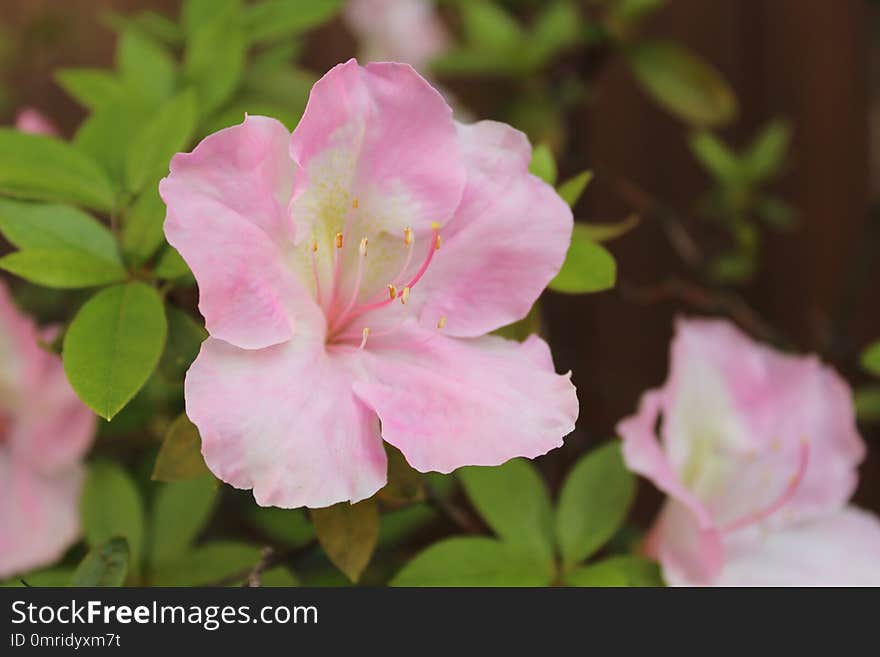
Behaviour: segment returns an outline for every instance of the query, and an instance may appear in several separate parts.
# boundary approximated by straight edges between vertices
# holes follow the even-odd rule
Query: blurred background
[[[870,375],[859,366],[860,353],[880,336],[880,207],[880,33],[880,5],[864,0],[807,3],[802,0],[690,0],[589,1],[569,3],[579,20],[548,21],[547,33],[560,37],[551,54],[522,65],[468,51],[468,41],[477,29],[502,42],[508,35],[468,14],[467,2],[441,2],[434,8],[453,41],[449,52],[421,68],[454,97],[459,116],[507,120],[554,151],[561,181],[589,168],[596,176],[574,209],[578,221],[606,224],[638,217],[638,224],[606,245],[619,265],[615,289],[579,297],[548,292],[542,303],[543,327],[560,370],[573,369],[583,408],[577,430],[563,448],[540,461],[553,486],[586,448],[611,436],[617,421],[634,410],[639,394],[663,381],[675,315],[712,314],[730,316],[754,336],[786,348],[818,352],[861,390],[862,431],[870,446],[856,502],[880,512],[880,456],[877,394]],[[147,10],[173,19],[180,8],[178,0],[0,0],[0,123],[10,124],[21,107],[34,107],[54,121],[70,138],[87,113],[56,81],[57,68],[112,67],[116,43],[114,20]],[[351,21],[340,15],[297,37],[296,69],[316,76],[365,48]],[[763,134],[781,155],[769,154],[751,179],[724,176],[729,153],[743,153]],[[534,37],[547,2],[497,1],[492,6],[520,25],[525,40]],[[677,54],[639,46],[661,43],[683,48],[710,69],[684,70],[685,80],[705,89],[676,88]],[[656,501],[647,490],[640,498],[639,515],[648,519]],[[671,100],[664,83],[680,96]]]

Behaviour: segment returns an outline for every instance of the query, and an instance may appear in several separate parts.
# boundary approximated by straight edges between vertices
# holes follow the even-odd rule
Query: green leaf
[[[664,583],[658,565],[654,563],[635,556],[625,555],[617,555],[592,564],[578,568],[565,575],[564,580],[567,585],[578,587],[663,587]]]
[[[407,505],[422,501],[426,498],[421,474],[410,466],[403,454],[397,449],[386,443],[385,448],[388,462],[387,471],[387,484],[376,494],[378,500],[385,505],[396,506]]]
[[[583,236],[588,239],[595,242],[604,242],[613,240],[626,234],[639,225],[641,218],[637,215],[633,214],[621,221],[610,223],[591,222],[589,223],[579,223],[575,225],[575,232],[579,232]]]
[[[318,26],[332,18],[338,11],[342,4],[340,0],[271,0],[265,0],[246,7],[244,16],[248,40],[257,43],[286,39],[303,33]]]
[[[743,165],[747,174],[752,181],[763,181],[779,173],[789,149],[792,131],[788,123],[780,120],[776,120],[769,123],[748,148],[743,157]]]
[[[14,246],[20,249],[54,249],[76,250],[110,262],[120,263],[114,238],[108,229],[90,215],[73,207],[61,205],[24,202],[7,199],[0,199],[0,232]]]
[[[738,157],[719,139],[711,133],[703,131],[692,134],[688,141],[689,146],[693,154],[706,170],[719,182],[726,185],[734,185],[742,183],[742,169]]]
[[[0,193],[23,198],[79,204],[107,212],[114,206],[115,197],[113,188],[106,175],[94,161],[67,143],[51,137],[23,133],[7,128],[0,128]]]
[[[197,428],[184,413],[179,416],[171,425],[160,449],[152,473],[152,479],[158,481],[172,482],[196,479],[209,473],[201,453],[201,439]]]
[[[63,349],[64,366],[69,381],[81,399],[101,416],[109,420],[125,406],[143,385],[156,367],[164,346],[167,327],[162,301],[155,289],[141,282],[132,282],[127,284],[114,286],[99,292],[80,309],[70,325],[65,337]]]
[[[299,579],[289,570],[283,566],[276,566],[260,574],[260,586],[265,587],[294,587],[299,586]]]
[[[545,560],[527,552],[518,546],[483,537],[454,537],[435,544],[420,553],[401,569],[391,582],[391,586],[412,587],[534,587],[548,586],[552,582],[553,574]]]
[[[768,196],[760,198],[755,202],[754,211],[767,225],[778,230],[790,230],[796,226],[796,222],[795,213],[789,205],[780,199]]]
[[[515,459],[496,467],[466,467],[459,470],[458,475],[463,484],[469,498],[482,517],[499,537],[549,562],[553,562],[553,519],[551,502],[545,483],[534,466],[527,460]]]
[[[612,288],[616,280],[616,262],[610,253],[591,239],[589,231],[580,224],[575,224],[571,242],[564,264],[559,272],[549,285],[549,289],[559,292],[573,294],[597,292]]]
[[[188,43],[184,59],[184,70],[188,80],[198,92],[199,110],[202,116],[207,116],[232,97],[241,79],[244,69],[246,49],[245,37],[237,3],[232,3],[226,10],[221,10],[216,3],[212,3],[211,18],[194,29]]]
[[[238,13],[242,8],[242,0],[184,0],[181,12],[181,23],[187,36],[191,37],[205,24],[209,22],[219,14],[231,12]]]
[[[192,276],[190,269],[178,252],[173,247],[169,246],[163,250],[158,259],[154,273],[159,278],[163,280],[174,280],[189,276]]]
[[[120,466],[108,461],[99,461],[90,466],[80,502],[82,528],[87,541],[91,547],[99,546],[115,537],[126,538],[131,556],[130,561],[130,568],[133,573],[138,573],[144,535],[144,514],[142,501],[135,483],[129,475]]]
[[[183,40],[183,33],[178,24],[164,16],[155,12],[147,10],[133,16],[124,15],[113,12],[109,12],[104,15],[105,22],[111,27],[119,32],[136,31],[145,36],[165,44],[175,46],[180,44]]]
[[[196,94],[191,90],[186,90],[167,102],[143,128],[131,143],[126,161],[126,181],[128,189],[135,193],[140,192],[147,183],[167,172],[171,157],[189,143],[195,131],[197,117]]]
[[[529,168],[530,172],[543,180],[550,185],[555,185],[557,177],[557,169],[554,156],[548,145],[544,144],[540,144],[533,149],[532,157]]]
[[[230,541],[215,541],[189,551],[173,561],[159,565],[153,573],[152,582],[153,586],[199,586],[220,584],[227,580],[234,585],[246,580],[246,573],[261,561],[261,548],[242,543]]]
[[[119,40],[117,54],[117,63],[121,80],[127,91],[142,98],[153,106],[158,106],[170,97],[175,86],[177,73],[174,59],[164,46],[140,31],[132,29],[124,32]]]
[[[55,71],[55,77],[61,87],[72,97],[83,106],[92,110],[117,102],[125,101],[127,97],[125,86],[115,75],[103,69],[72,68],[74,69],[63,69]]]
[[[864,370],[876,376],[880,376],[880,341],[877,341],[864,350],[860,358],[860,364]]]
[[[158,193],[158,186],[151,185],[137,198],[131,207],[123,225],[121,240],[123,250],[127,257],[136,265],[140,265],[147,261],[159,248],[165,241],[163,227],[166,210],[165,206]]]
[[[65,566],[52,567],[29,572],[23,575],[17,576],[0,582],[0,587],[8,588],[9,587],[64,587],[68,585],[75,569]]]
[[[858,387],[855,391],[854,399],[857,417],[860,422],[869,423],[880,422],[880,386],[876,385]]]
[[[535,22],[529,42],[530,46],[530,55],[533,59],[533,65],[538,66],[551,59],[564,50],[576,44],[579,40],[582,29],[582,20],[580,11],[574,3],[569,0],[559,0],[549,4],[538,16]]]
[[[36,284],[59,289],[72,289],[97,286],[125,280],[127,273],[121,265],[95,256],[85,251],[70,249],[27,249],[10,254],[0,258],[0,268]]]
[[[615,440],[590,452],[577,463],[564,482],[560,495],[556,517],[556,535],[564,566],[570,567],[588,557],[604,545],[618,529],[626,517],[635,494],[635,478],[624,465],[619,442]]]
[[[210,474],[194,479],[162,484],[154,499],[150,527],[150,560],[152,564],[167,563],[183,555],[206,525],[213,511],[218,491],[217,481]]]
[[[301,509],[285,509],[274,507],[267,507],[251,506],[248,511],[248,518],[252,524],[269,538],[286,547],[297,548],[305,546],[315,538],[315,531],[305,512]]]
[[[573,208],[580,199],[587,186],[593,178],[593,171],[584,171],[558,185],[557,192],[569,206]]]
[[[666,0],[616,0],[611,10],[615,20],[626,22],[632,22],[640,20],[646,17],[666,4]]]
[[[370,560],[377,544],[379,528],[379,515],[377,503],[372,498],[355,504],[345,502],[321,509],[312,509],[311,515],[317,536],[330,561],[353,582],[357,582]]]
[[[97,108],[80,126],[73,140],[75,147],[101,165],[116,187],[122,188],[124,184],[126,158],[132,141],[132,135],[136,135],[151,116],[151,111],[143,105],[128,99],[112,102]]]
[[[122,538],[112,538],[105,543],[92,548],[76,569],[70,580],[70,587],[122,587],[128,572],[129,550],[126,540]]]
[[[188,314],[173,307],[168,307],[166,311],[168,322],[168,338],[166,346],[159,364],[159,371],[166,380],[173,382],[182,382],[188,369],[198,354],[202,343],[207,337],[207,331]]]
[[[725,124],[735,117],[737,110],[737,102],[733,92],[722,75],[701,58],[679,45],[665,42],[642,42],[628,54],[628,60],[636,79],[647,93],[661,106],[685,121],[696,125],[713,126]]]
[[[467,42],[481,51],[507,54],[512,52],[525,41],[525,35],[516,20],[502,8],[490,2],[483,0],[472,0],[461,6],[462,18],[466,34]]]

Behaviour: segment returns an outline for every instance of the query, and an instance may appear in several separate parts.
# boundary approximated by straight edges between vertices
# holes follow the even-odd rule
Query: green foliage
[[[129,549],[125,538],[111,538],[106,543],[93,547],[75,570],[70,580],[70,587],[117,587],[122,586],[128,573],[129,561]]]
[[[131,29],[124,30],[119,40],[117,55],[117,65],[120,80],[128,93],[135,95],[153,107],[157,107],[172,94],[177,82],[177,66],[172,55],[163,44],[152,38],[143,30]]]
[[[126,89],[122,82],[111,72],[99,69],[62,69],[57,71],[55,75],[56,79],[60,85],[69,95],[86,108],[94,110],[112,104],[128,100]]]
[[[264,0],[245,7],[244,18],[248,40],[252,42],[270,42],[297,36],[331,19],[343,5],[342,0]]]
[[[122,281],[126,278],[126,272],[121,264],[101,259],[83,251],[71,249],[29,249],[16,252],[0,258],[0,268],[37,284],[61,289],[90,287]]]
[[[63,141],[45,136],[21,133],[7,128],[0,128],[0,193],[20,198],[71,203],[105,211],[112,209],[115,203],[115,193],[110,181],[99,166],[90,158]]]
[[[472,503],[486,522],[500,538],[551,564],[553,560],[553,516],[550,498],[543,480],[531,462],[520,459],[515,459],[497,467],[467,467],[459,470],[458,474]]]
[[[242,583],[246,578],[248,572],[260,562],[261,552],[258,547],[234,541],[214,541],[187,551],[172,561],[158,565],[152,573],[152,584],[156,586],[201,586],[227,584],[234,585]]]
[[[620,221],[612,223],[604,223],[594,222],[577,224],[575,230],[590,240],[596,242],[604,242],[613,240],[623,236],[638,226],[641,221],[639,215],[631,215]]]
[[[80,503],[82,528],[87,541],[93,547],[97,547],[118,536],[126,540],[130,554],[129,569],[134,575],[138,574],[144,539],[144,513],[143,504],[135,482],[123,468],[116,464],[108,461],[99,461],[90,466]]]
[[[160,253],[153,273],[160,279],[165,280],[175,280],[192,276],[190,269],[178,252],[173,247],[168,246]]]
[[[83,122],[74,137],[73,144],[77,150],[90,157],[101,166],[116,188],[125,187],[126,162],[133,136],[138,134],[151,115],[151,110],[139,102],[127,97],[123,100],[113,102],[98,108]]]
[[[159,364],[159,373],[167,380],[171,382],[182,382],[188,369],[198,354],[202,343],[207,337],[207,331],[188,314],[170,306],[166,308],[168,324],[168,337],[166,346]]]
[[[869,346],[862,354],[860,360],[861,365],[864,370],[876,376],[880,377],[880,341],[878,341]]]
[[[549,284],[549,289],[559,292],[573,294],[599,292],[612,288],[616,280],[616,263],[613,257],[605,248],[593,241],[589,231],[580,224],[575,224],[570,245],[566,259],[559,273]]]
[[[312,510],[311,515],[317,537],[331,562],[353,582],[357,582],[370,560],[377,544],[379,529],[379,510],[373,498],[355,504],[341,503],[325,508]]]
[[[555,185],[557,177],[557,168],[554,156],[550,148],[545,144],[541,144],[533,149],[532,158],[530,164],[529,171],[550,185]]]
[[[162,484],[157,492],[152,505],[149,533],[149,559],[154,568],[158,564],[168,563],[184,554],[208,521],[213,510],[218,490],[217,481],[210,475],[204,475],[198,478]]]
[[[567,585],[578,587],[660,587],[664,585],[658,564],[630,555],[617,555],[589,565],[578,568],[566,574],[564,580]]]
[[[859,421],[865,423],[875,423],[880,422],[880,385],[871,385],[857,388],[855,392],[855,403],[856,413]]]
[[[193,480],[209,473],[201,453],[201,440],[198,430],[185,414],[181,414],[171,425],[160,449],[152,473],[152,479],[157,481],[172,482]]]
[[[594,176],[592,171],[584,171],[558,185],[557,191],[561,198],[572,208],[577,204],[586,188]]]
[[[392,586],[406,587],[448,586],[485,587],[515,586],[529,587],[550,585],[553,575],[545,560],[532,554],[518,546],[484,537],[455,537],[437,543],[426,549],[406,564],[391,582]]]
[[[315,529],[302,509],[283,509],[275,507],[263,507],[252,505],[248,511],[248,518],[253,525],[269,538],[283,546],[291,548],[301,548],[315,539]]]
[[[65,370],[72,386],[82,400],[101,416],[109,420],[137,393],[155,369],[164,346],[167,327],[162,301],[155,289],[143,283],[134,282],[108,288],[98,293],[83,306],[72,321],[64,340],[63,357]]]
[[[643,42],[634,47],[628,54],[627,60],[636,79],[642,87],[659,105],[688,123],[701,126],[715,126],[725,124],[735,117],[737,110],[736,98],[725,79],[712,67],[697,55],[678,45],[666,42]]]
[[[635,478],[624,465],[618,441],[614,441],[589,453],[578,462],[568,476],[562,487],[556,516],[556,534],[564,566],[569,567],[582,561],[604,545],[623,523],[635,495]]]
[[[199,9],[200,19],[191,18],[187,30],[188,37],[184,61],[184,71],[187,81],[194,86],[198,93],[200,110],[203,116],[217,109],[232,97],[241,79],[244,70],[246,51],[246,43],[243,24],[240,18],[239,2],[227,2],[209,3],[204,10]],[[205,3],[187,2],[185,10]],[[191,14],[197,10],[190,9]]]
[[[159,195],[157,186],[150,186],[133,203],[125,220],[122,231],[121,240],[122,249],[129,261],[136,265],[141,265],[151,258],[165,241],[163,230],[163,226],[165,215],[165,206]]]

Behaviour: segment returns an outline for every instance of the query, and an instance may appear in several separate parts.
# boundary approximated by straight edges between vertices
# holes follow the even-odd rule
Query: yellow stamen
[[[407,286],[403,288],[403,289],[400,296],[401,302],[402,304],[406,304],[409,298],[410,294],[410,288],[411,287]]]
[[[445,315],[440,317],[437,324],[437,328],[441,330],[445,327],[447,319]]]
[[[362,339],[361,343],[359,347],[361,349],[363,349],[369,337],[370,333],[370,328],[368,327],[364,327],[362,331]]]
[[[361,256],[365,256],[367,252],[368,240],[367,238],[362,238],[359,245],[359,252]]]
[[[396,287],[392,284],[390,284],[386,287],[388,287],[390,299],[394,300],[397,296],[397,291]]]
[[[312,238],[310,242],[310,249],[313,253],[318,251],[318,243],[316,239]]]
[[[439,250],[441,246],[441,236],[439,233],[436,235],[435,244],[435,250]]]
[[[431,222],[431,227],[432,231],[437,231],[440,229],[441,225],[439,222],[435,221]]]
[[[411,245],[413,241],[413,230],[409,227],[404,228],[404,242],[406,246]]]
[[[343,245],[343,235],[341,232],[337,232],[335,236],[335,245],[337,249],[341,249]]]
[[[354,198],[352,201],[352,207],[353,209],[357,209],[359,206],[359,200],[358,198]]]

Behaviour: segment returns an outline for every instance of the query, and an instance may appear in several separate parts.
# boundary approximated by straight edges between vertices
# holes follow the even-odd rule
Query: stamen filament
[[[316,301],[319,306],[322,306],[320,277],[318,269],[317,259],[318,243],[316,239],[312,237],[310,244],[310,257],[316,291]]]
[[[364,327],[362,331],[362,339],[360,344],[359,349],[363,349],[365,346],[370,335],[370,327]]]
[[[364,270],[364,265],[367,252],[368,240],[366,237],[361,239],[359,246],[359,252],[357,270],[352,293],[347,304],[341,312],[336,316],[336,320],[331,328],[331,331],[338,327],[338,325],[345,321],[347,315],[354,305],[358,297],[362,283]]]

